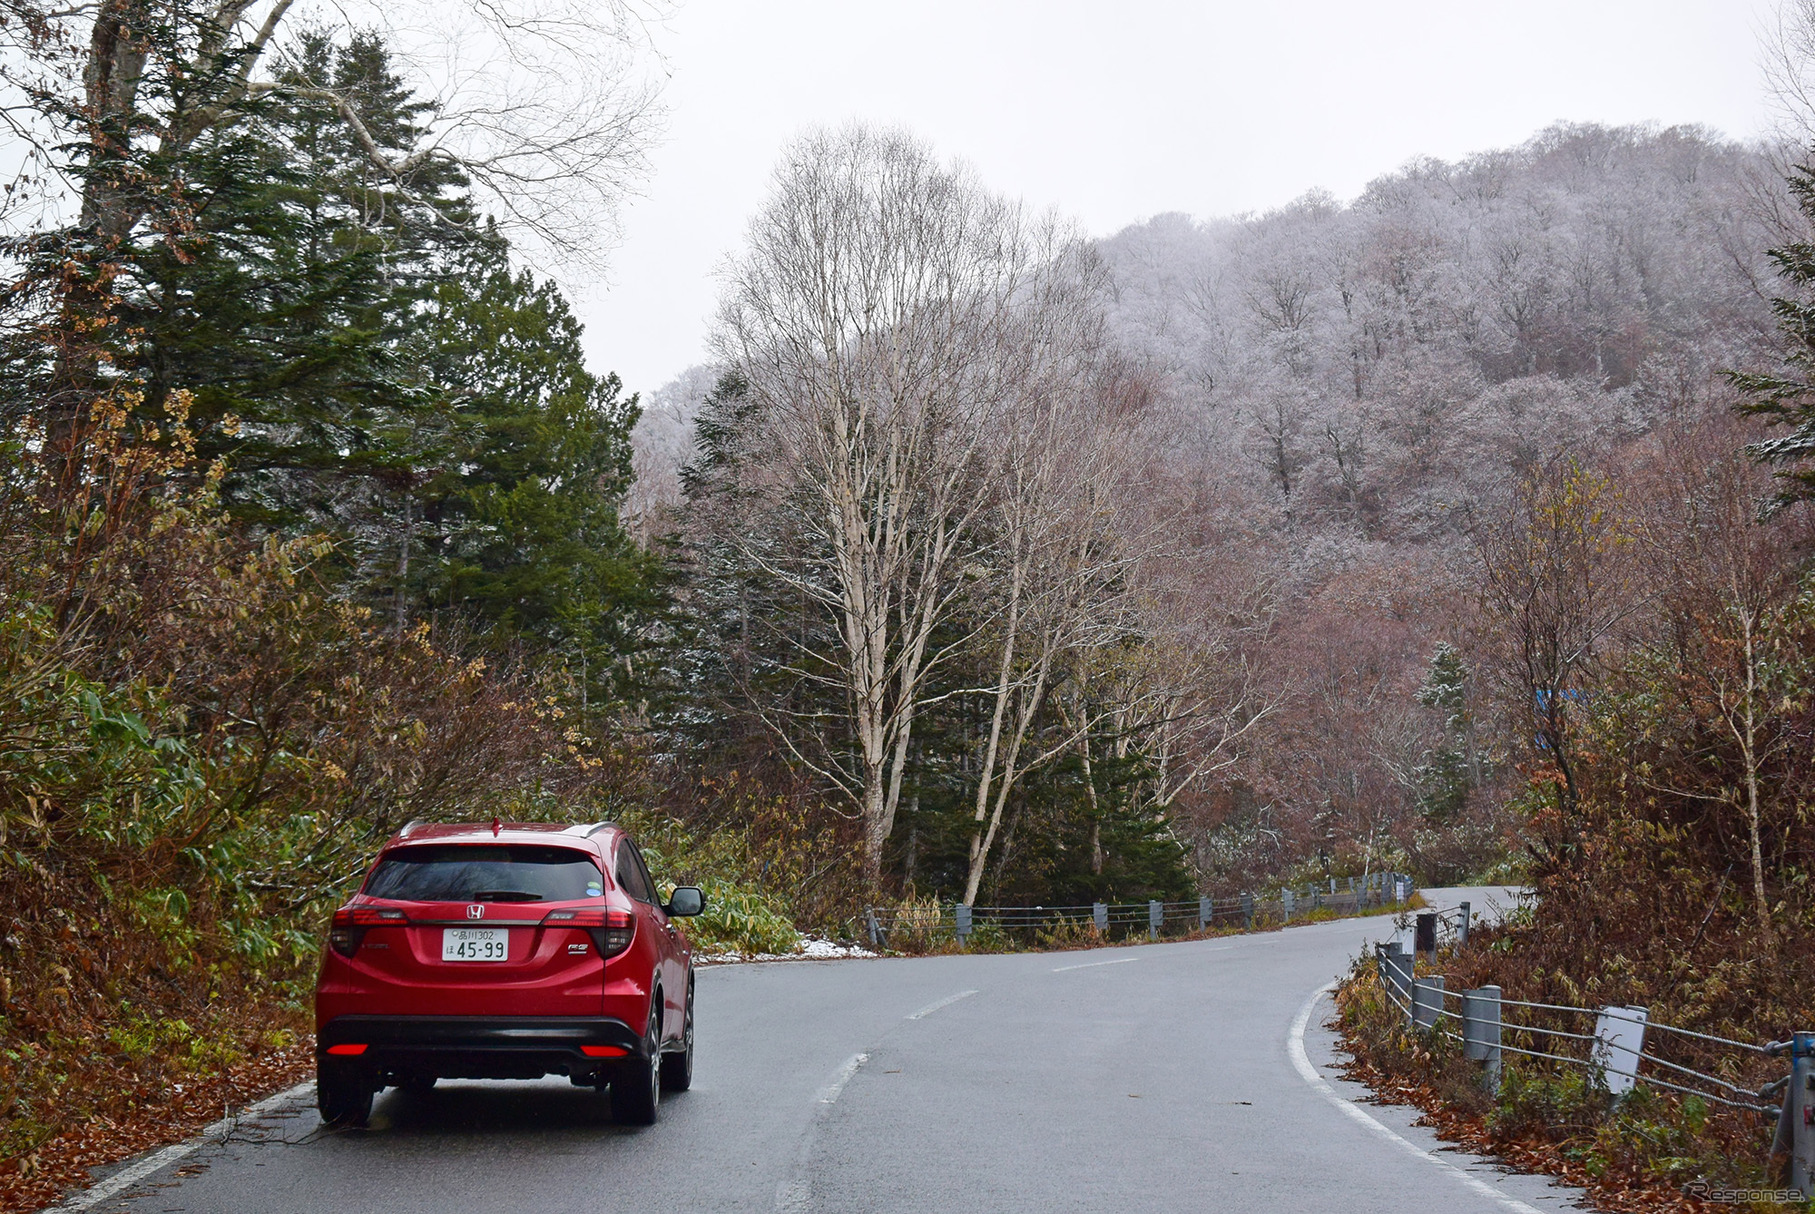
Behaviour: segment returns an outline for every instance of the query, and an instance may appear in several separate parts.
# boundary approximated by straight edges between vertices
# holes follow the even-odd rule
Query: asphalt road
[[[302,1214],[316,1211],[451,1214],[743,1211],[1193,1211],[1492,1212],[1571,1209],[1577,1194],[1443,1149],[1410,1110],[1353,1104],[1364,1091],[1334,1075],[1328,1000],[1313,996],[1392,922],[1376,917],[1217,940],[1060,953],[756,964],[708,968],[699,975],[695,1088],[664,1100],[658,1126],[635,1130],[612,1125],[603,1097],[556,1079],[535,1083],[444,1082],[430,1094],[383,1093],[368,1131],[324,1133],[305,1089],[112,1196],[82,1207],[100,1214]],[[1488,891],[1425,891],[1440,906],[1465,893],[1481,908]]]

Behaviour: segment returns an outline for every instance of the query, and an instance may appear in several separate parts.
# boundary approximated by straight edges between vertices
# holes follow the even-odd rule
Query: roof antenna
[[[501,817],[495,816],[492,823],[493,832],[495,837],[501,835],[502,824]]]

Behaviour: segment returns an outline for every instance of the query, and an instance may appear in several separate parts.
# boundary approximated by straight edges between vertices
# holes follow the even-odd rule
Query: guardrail
[[[887,948],[891,937],[905,930],[926,937],[951,938],[963,948],[980,925],[988,924],[1010,935],[1031,936],[1065,930],[1092,931],[1106,938],[1126,938],[1145,932],[1149,939],[1213,928],[1289,922],[1297,916],[1328,909],[1351,913],[1405,902],[1414,888],[1410,877],[1395,873],[1376,873],[1364,878],[1330,879],[1326,887],[1317,885],[1188,900],[1052,906],[978,906],[962,905],[871,907],[865,911],[863,929],[873,948]]]
[[[1408,1027],[1429,1033],[1450,1032],[1459,1036],[1465,1058],[1481,1064],[1483,1084],[1491,1092],[1498,1092],[1504,1054],[1528,1057],[1581,1068],[1614,1099],[1622,1098],[1640,1084],[1778,1120],[1770,1156],[1786,1162],[1779,1176],[1799,1202],[1815,1194],[1815,1032],[1798,1032],[1784,1042],[1748,1042],[1653,1021],[1646,1007],[1614,1006],[1595,1008],[1506,998],[1498,985],[1452,991],[1444,974],[1416,973],[1419,955],[1436,966],[1439,928],[1447,921],[1458,943],[1466,942],[1470,910],[1465,902],[1453,913],[1420,912],[1415,919],[1414,952],[1398,939],[1377,945],[1375,975],[1385,996],[1399,1009]],[[1736,1080],[1761,1059],[1790,1058],[1790,1073],[1755,1088]],[[1722,1060],[1688,1066],[1687,1043]],[[1729,1078],[1710,1073],[1714,1069],[1727,1069]]]

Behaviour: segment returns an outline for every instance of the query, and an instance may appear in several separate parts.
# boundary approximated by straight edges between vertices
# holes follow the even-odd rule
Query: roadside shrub
[[[792,953],[798,946],[802,936],[789,918],[771,905],[762,896],[727,883],[708,882],[705,887],[707,899],[705,913],[687,922],[686,929],[695,949],[704,954],[734,952],[746,955]]]
[[[922,899],[907,898],[895,906],[887,944],[891,951],[909,954],[922,954],[955,951],[957,946],[951,909],[940,904],[935,896]]]
[[[1061,918],[1036,933],[1037,948],[1059,950],[1097,947],[1108,942],[1106,934],[1098,930],[1093,920],[1083,919]]]
[[[1525,1167],[1539,1166],[1592,1189],[1610,1208],[1637,1209],[1677,1200],[1683,1184],[1698,1178],[1720,1186],[1768,1187],[1769,1126],[1753,1115],[1714,1116],[1707,1101],[1662,1093],[1642,1085],[1616,1102],[1597,1082],[1587,1067],[1505,1054],[1499,1093],[1490,1095],[1483,1086],[1481,1065],[1463,1058],[1458,1030],[1446,1019],[1430,1031],[1406,1026],[1403,1012],[1380,985],[1371,959],[1359,960],[1337,992],[1338,1022],[1344,1046],[1355,1060],[1351,1071],[1389,1099],[1424,1107],[1443,1136],[1485,1151],[1498,1151]]]
[[[91,1119],[133,1120],[133,1110],[192,1091],[217,1091],[226,1072],[255,1068],[268,1082],[295,1061],[269,1062],[304,1032],[319,927],[383,838],[412,817],[539,813],[603,793],[607,769],[595,744],[565,724],[557,698],[529,672],[492,669],[426,629],[399,630],[335,599],[324,581],[335,554],[322,539],[256,539],[225,520],[214,493],[220,470],[194,468],[178,395],[161,447],[132,447],[108,427],[115,414],[98,407],[97,433],[43,484],[23,461],[0,484],[0,898],[10,910],[0,949],[0,1166],[17,1174],[40,1143]]]

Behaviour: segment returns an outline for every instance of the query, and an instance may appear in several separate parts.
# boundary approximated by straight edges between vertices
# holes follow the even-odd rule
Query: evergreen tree
[[[141,391],[151,417],[174,389],[191,392],[202,455],[229,457],[224,499],[237,516],[269,527],[322,529],[358,544],[362,529],[387,492],[409,485],[426,435],[435,432],[436,392],[400,354],[433,283],[453,270],[447,252],[475,243],[458,175],[444,165],[428,165],[409,186],[378,182],[329,103],[281,90],[262,101],[247,103],[243,121],[213,127],[189,146],[175,171],[194,207],[194,220],[177,238],[133,244],[123,251],[114,279],[116,320],[106,340],[106,362],[122,380]],[[384,148],[395,150],[420,137],[425,104],[412,101],[379,39],[361,34],[339,47],[321,30],[301,37],[280,83],[295,91],[320,78],[352,96],[363,123]]]
[[[323,532],[336,539],[343,593],[380,609],[399,626],[434,613],[468,620],[495,645],[558,650],[585,679],[587,701],[614,699],[643,677],[632,660],[659,605],[659,567],[623,533],[617,514],[631,476],[629,434],[638,410],[615,378],[586,370],[577,322],[557,288],[511,268],[506,240],[473,213],[463,173],[446,158],[409,158],[398,176],[383,173],[357,141],[364,137],[393,160],[422,143],[433,105],[412,93],[379,35],[309,29],[288,46],[274,90],[239,102],[236,121],[212,123],[159,166],[166,193],[186,198],[183,216],[113,250],[109,323],[95,328],[90,356],[151,425],[173,392],[187,393],[202,460],[225,459],[222,501],[241,522],[275,533]],[[8,344],[9,370],[54,362],[39,333]],[[34,408],[28,390],[5,404],[17,416]]]
[[[635,396],[624,397],[616,375],[595,376],[584,367],[580,325],[556,287],[510,267],[501,240],[473,246],[459,268],[437,281],[409,348],[436,406],[436,449],[404,489],[394,575],[381,566],[372,572],[374,590],[385,585],[393,602],[453,609],[494,631],[497,638],[529,637],[564,651],[591,685],[590,695],[626,692],[646,679],[631,657],[648,642],[641,626],[660,611],[660,563],[636,547],[620,526],[619,510],[632,476],[630,434],[639,414]]]
[[[1736,406],[1740,413],[1764,418],[1772,427],[1787,427],[1788,433],[1753,444],[1749,452],[1762,462],[1786,466],[1778,474],[1781,502],[1815,499],[1815,376],[1815,242],[1793,241],[1768,251],[1790,293],[1773,298],[1772,307],[1784,345],[1785,370],[1776,374],[1730,373],[1729,378],[1748,397]],[[1815,223],[1815,166],[1801,163],[1792,172],[1787,182],[1800,212]]]
[[[1425,820],[1439,825],[1459,818],[1477,781],[1471,770],[1472,719],[1467,706],[1466,689],[1469,672],[1459,653],[1447,643],[1439,643],[1431,657],[1424,682],[1415,695],[1420,704],[1443,713],[1442,740],[1427,753],[1412,775],[1419,789],[1419,811]]]

